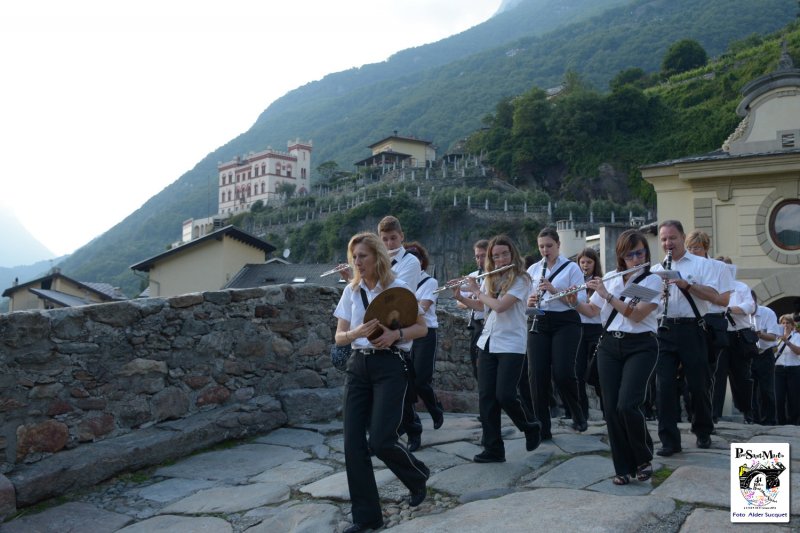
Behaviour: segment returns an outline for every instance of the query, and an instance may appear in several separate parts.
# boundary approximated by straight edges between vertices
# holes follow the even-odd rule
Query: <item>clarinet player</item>
[[[579,402],[578,383],[576,372],[576,358],[581,336],[581,319],[573,305],[566,303],[564,297],[543,302],[543,295],[557,293],[564,289],[584,284],[584,276],[578,265],[560,254],[560,240],[557,231],[552,228],[544,228],[538,235],[537,244],[543,260],[529,267],[528,273],[533,282],[527,303],[529,307],[537,307],[544,313],[540,316],[533,316],[533,325],[527,339],[528,375],[535,416],[542,423],[542,439],[552,439],[550,410],[551,380],[555,383],[562,401],[569,406],[573,421],[572,428],[580,432],[587,431],[587,422]]]
[[[656,371],[660,449],[655,453],[666,457],[682,451],[680,432],[677,425],[679,419],[676,376],[679,364],[683,367],[692,401],[692,431],[696,436],[697,448],[710,448],[713,428],[710,392],[710,371],[707,355],[706,334],[702,326],[702,317],[707,311],[707,302],[716,300],[718,293],[714,286],[713,273],[707,259],[687,253],[685,246],[685,233],[681,222],[676,220],[666,220],[659,225],[659,239],[661,247],[671,260],[670,269],[680,272],[680,278],[664,281],[664,309],[659,326],[658,338],[660,351]],[[667,269],[662,265],[655,265],[651,271],[657,272]]]

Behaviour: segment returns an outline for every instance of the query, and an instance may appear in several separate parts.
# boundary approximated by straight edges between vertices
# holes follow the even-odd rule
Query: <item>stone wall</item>
[[[117,461],[117,469],[147,466],[226,439],[242,437],[291,423],[331,420],[340,414],[343,374],[330,366],[329,351],[335,329],[333,313],[340,294],[338,289],[286,285],[239,290],[198,293],[169,298],[155,298],[47,311],[23,311],[0,316],[0,474],[5,473],[17,487],[17,499],[27,504],[49,495],[54,479],[20,499],[19,481],[41,463],[85,456],[90,450],[109,449],[96,444],[117,440],[133,447],[162,430],[174,432],[202,419],[203,438],[159,442],[170,450],[155,451],[153,458],[137,457],[135,462]],[[436,381],[447,409],[476,411],[475,383],[471,375],[464,316],[442,311]],[[116,471],[97,472],[95,482]]]

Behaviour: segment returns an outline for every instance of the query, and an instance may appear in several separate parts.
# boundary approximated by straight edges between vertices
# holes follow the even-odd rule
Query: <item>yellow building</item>
[[[687,232],[693,229],[703,230],[712,237],[711,255],[729,256],[738,267],[737,278],[754,289],[762,305],[768,305],[778,314],[794,312],[800,300],[800,151],[800,69],[794,68],[785,49],[778,70],[752,81],[742,89],[743,98],[737,109],[742,121],[720,150],[704,155],[663,162],[641,168],[643,177],[655,187],[659,220],[679,219]]]
[[[275,250],[274,246],[233,226],[228,226],[171,249],[163,253],[131,266],[132,270],[149,273],[148,297],[167,297],[195,292],[220,290],[247,264],[264,262],[270,252]]]
[[[8,312],[39,309],[51,309],[80,306],[127,299],[125,295],[116,288],[106,283],[83,282],[75,280],[60,273],[59,269],[54,269],[48,275],[23,283],[15,282],[13,286],[5,290],[1,296],[10,298]]]
[[[369,145],[372,152],[371,156],[355,163],[356,166],[393,166],[397,168],[406,167],[427,167],[436,160],[436,152],[431,142],[411,137],[399,136],[396,130],[393,135]]]

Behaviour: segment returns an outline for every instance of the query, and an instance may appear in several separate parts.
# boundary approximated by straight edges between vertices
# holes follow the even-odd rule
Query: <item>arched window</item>
[[[220,201],[221,203],[225,202],[225,193],[223,192],[222,191]]]
[[[768,227],[772,241],[780,248],[787,250],[800,250],[800,200],[796,199],[791,199],[780,202],[772,211],[769,219],[769,223]]]

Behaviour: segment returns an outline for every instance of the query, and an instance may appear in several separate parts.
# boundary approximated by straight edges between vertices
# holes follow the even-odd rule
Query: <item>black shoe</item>
[[[430,413],[433,421],[433,426],[434,430],[438,429],[443,426],[444,419],[443,414],[443,410],[439,404],[437,411]]]
[[[666,446],[659,448],[656,452],[656,454],[663,457],[668,457],[673,455],[682,451],[680,448],[673,448]]]
[[[571,426],[572,429],[579,432],[584,432],[588,429],[588,425],[586,421],[584,420],[579,422],[574,422]]]
[[[474,456],[473,461],[477,463],[501,463],[506,461],[505,457],[496,456],[486,451],[481,452],[481,453]]]
[[[530,452],[536,449],[540,444],[542,439],[541,434],[541,426],[538,422],[530,425],[532,426],[525,432],[526,440],[526,450]]]
[[[410,507],[416,507],[420,505],[426,498],[427,492],[426,486],[423,485],[422,489],[417,491],[411,491],[409,495],[408,502]]]
[[[377,521],[369,523],[354,523],[349,527],[342,532],[344,533],[360,533],[379,529],[383,527],[384,523],[382,519],[377,520]]]
[[[408,450],[411,452],[415,452],[420,448],[421,444],[421,435],[412,435],[408,434]]]
[[[697,447],[703,449],[707,449],[711,447],[712,441],[710,436],[704,436],[702,437],[698,437],[696,443]]]

